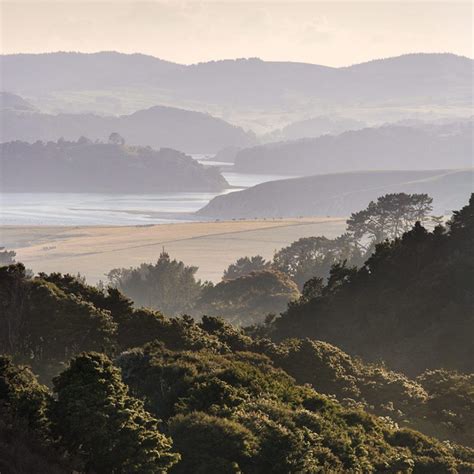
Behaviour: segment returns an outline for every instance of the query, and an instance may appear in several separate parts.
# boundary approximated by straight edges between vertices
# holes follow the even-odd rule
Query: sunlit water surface
[[[0,193],[0,225],[141,225],[199,220],[191,214],[203,207],[216,195],[232,192],[264,182],[285,178],[277,175],[257,175],[237,173],[230,171],[223,171],[230,165],[209,162],[206,164],[216,166],[221,164],[224,176],[232,187],[219,193],[201,192],[173,192],[154,194],[115,194],[81,193]]]

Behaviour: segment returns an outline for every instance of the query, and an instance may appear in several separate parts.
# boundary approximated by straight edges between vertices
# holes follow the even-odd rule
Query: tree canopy
[[[284,273],[273,270],[257,271],[234,279],[223,281],[214,286],[210,286],[204,290],[197,304],[198,313],[216,316],[222,316],[238,325],[248,325],[263,321],[266,315],[270,313],[279,313],[285,309],[289,301],[299,297],[299,291],[294,282]]]
[[[136,268],[118,268],[111,270],[108,274],[108,279],[111,285],[121,290],[137,304],[151,308],[157,309],[170,316],[184,314],[192,312],[194,304],[205,285],[195,277],[198,268],[194,266],[187,266],[182,261],[172,260],[167,252],[163,251],[155,264],[143,264]]]
[[[446,227],[438,226],[431,233],[419,223],[400,238],[378,244],[374,253],[359,270],[342,265],[334,266],[326,287],[314,297],[291,306],[285,314],[274,322],[273,333],[279,339],[290,337],[309,337],[326,340],[352,353],[374,361],[384,359],[391,367],[413,373],[418,373],[427,368],[445,367],[469,372],[473,370],[474,350],[471,335],[474,331],[472,280],[474,269],[473,237],[474,233],[473,216],[474,201],[472,197],[468,206],[455,214]]]
[[[395,239],[401,237],[403,233],[407,232],[417,221],[421,223],[426,221],[429,213],[432,211],[432,205],[433,199],[426,194],[415,194],[398,193],[394,194],[387,194],[378,198],[376,202],[371,201],[366,209],[351,214],[347,222],[347,230],[353,237],[359,246],[367,250],[375,244],[382,242],[387,239]]]
[[[224,271],[223,280],[229,280],[241,277],[257,271],[269,270],[271,267],[271,262],[267,262],[261,255],[257,255],[252,257],[243,257],[239,258],[236,262],[232,264]]]

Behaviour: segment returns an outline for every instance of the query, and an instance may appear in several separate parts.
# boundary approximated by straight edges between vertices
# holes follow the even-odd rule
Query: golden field
[[[239,257],[259,254],[268,259],[279,249],[302,237],[321,235],[334,237],[344,232],[346,219],[322,217],[300,218],[179,223],[144,226],[126,226],[108,227],[90,226],[74,227],[6,226],[0,227],[0,244],[17,252],[17,259],[34,271],[73,273],[85,276],[88,282],[95,283],[105,279],[105,275],[111,268],[136,266],[144,262],[154,262],[163,248],[174,258],[199,267],[198,277],[204,280],[219,281],[225,268]]]

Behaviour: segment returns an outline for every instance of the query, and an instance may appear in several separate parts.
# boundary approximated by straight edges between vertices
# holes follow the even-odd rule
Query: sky
[[[437,1],[337,1],[326,2],[304,1],[219,1],[211,2],[170,0],[148,2],[124,0],[105,1],[75,0],[52,1],[0,0],[0,50],[4,53],[33,53],[59,51],[95,52],[112,50],[129,53],[137,52],[184,64],[228,58],[259,57],[265,60],[296,61],[335,66],[341,66],[413,52],[451,52],[473,58],[473,15],[471,2]]]

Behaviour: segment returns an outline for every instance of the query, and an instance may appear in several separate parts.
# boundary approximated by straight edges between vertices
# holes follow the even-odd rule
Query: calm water
[[[195,220],[190,214],[205,206],[212,198],[220,194],[237,191],[233,188],[220,193],[199,193],[181,192],[137,195],[132,194],[52,193],[0,193],[0,225],[140,225]],[[283,178],[283,176],[239,174],[230,171],[222,173],[230,184],[241,189],[264,182]]]

